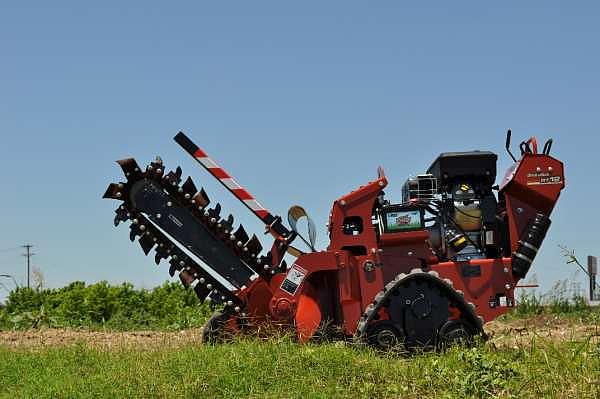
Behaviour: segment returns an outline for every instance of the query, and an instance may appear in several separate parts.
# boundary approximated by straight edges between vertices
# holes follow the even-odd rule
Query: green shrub
[[[4,307],[0,311],[0,329],[11,329],[34,328],[43,326],[54,327],[69,327],[104,328],[120,330],[139,329],[176,329],[202,326],[211,311],[205,306],[201,306],[193,291],[185,288],[178,283],[168,282],[151,290],[135,289],[132,284],[110,285],[104,281],[88,285],[82,282],[74,282],[65,287],[54,289],[37,290],[21,287],[11,292]]]
[[[513,316],[522,317],[528,317],[538,315],[547,315],[574,316],[578,317],[589,316],[596,318],[600,315],[600,310],[596,307],[592,307],[584,297],[576,295],[570,295],[567,286],[567,280],[557,282],[546,294],[528,293],[524,293],[518,297],[516,309],[512,313]]]

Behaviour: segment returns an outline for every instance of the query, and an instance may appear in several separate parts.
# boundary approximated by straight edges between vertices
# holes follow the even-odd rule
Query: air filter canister
[[[516,277],[521,278],[525,277],[530,268],[533,261],[541,245],[551,224],[551,220],[546,216],[540,213],[538,213],[533,220],[527,229],[523,239],[518,241],[518,245],[517,250],[513,253],[512,262],[513,275]]]

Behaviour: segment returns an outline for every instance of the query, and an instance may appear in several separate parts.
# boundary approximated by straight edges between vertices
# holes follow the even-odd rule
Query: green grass
[[[232,398],[238,397],[269,398],[376,398],[418,398],[429,397],[452,398],[521,398],[563,397],[568,398],[600,398],[600,348],[590,342],[555,344],[535,341],[530,347],[499,351],[482,344],[474,348],[456,348],[444,354],[429,353],[410,357],[391,356],[341,343],[299,345],[284,337],[266,342],[250,339],[217,346],[198,346],[181,349],[133,349],[103,350],[81,345],[36,349],[0,350],[0,398],[34,398],[123,397],[134,398],[163,397]]]
[[[523,318],[529,318],[535,316],[556,316],[560,318],[576,319],[590,323],[596,323],[600,322],[600,306],[590,306],[586,299],[578,296],[570,298],[563,292],[558,290],[555,285],[555,289],[543,295],[539,295],[533,294],[520,296],[515,309],[504,316],[506,319]]]

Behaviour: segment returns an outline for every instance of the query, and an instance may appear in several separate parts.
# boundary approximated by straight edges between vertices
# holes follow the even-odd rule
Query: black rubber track
[[[368,305],[360,319],[354,337],[355,342],[359,342],[363,343],[367,341],[367,330],[374,320],[376,316],[396,289],[402,290],[402,286],[414,281],[418,281],[436,285],[447,299],[457,307],[461,314],[461,318],[474,328],[473,335],[481,334],[485,338],[483,327],[483,318],[477,315],[475,305],[464,300],[464,295],[461,291],[454,289],[452,282],[448,279],[441,279],[438,273],[434,271],[425,272],[421,269],[413,269],[410,273],[406,274],[402,273],[388,283],[375,297],[372,303]],[[432,330],[438,327],[432,326]]]

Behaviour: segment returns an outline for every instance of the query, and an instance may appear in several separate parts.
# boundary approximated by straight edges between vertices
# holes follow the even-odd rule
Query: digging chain
[[[244,301],[239,297],[258,276],[268,280],[275,268],[271,264],[271,253],[261,256],[262,246],[255,234],[249,238],[242,224],[235,230],[233,226],[234,220],[232,214],[225,218],[220,217],[221,205],[217,203],[213,208],[208,208],[210,201],[204,189],[198,190],[190,177],[180,186],[182,171],[179,167],[174,171],[165,174],[161,159],[158,158],[143,171],[134,159],[125,159],[118,162],[127,178],[127,182],[111,183],[103,197],[123,201],[116,211],[114,224],[130,221],[130,240],[134,241],[138,237],[140,246],[146,255],[155,250],[154,262],[158,265],[162,259],[167,259],[170,264],[169,272],[172,277],[177,273],[184,286],[193,288],[200,301],[207,301],[214,305],[224,305],[224,313],[238,313],[244,308]],[[235,260],[240,267],[233,267],[225,273],[216,273],[231,281],[231,287],[203,265],[210,256],[214,259],[225,258]],[[163,229],[166,217],[170,217],[178,227],[191,225],[197,229],[193,233],[201,232],[204,236],[194,236],[195,240],[189,240],[182,244],[180,237],[174,238],[174,232]],[[200,253],[201,245],[195,253],[193,243],[203,238],[215,244],[211,249],[218,249],[217,254]],[[203,261],[198,262],[181,248],[185,248]],[[155,209],[166,209],[174,213],[162,214]],[[192,234],[182,230],[181,236],[186,238]]]

